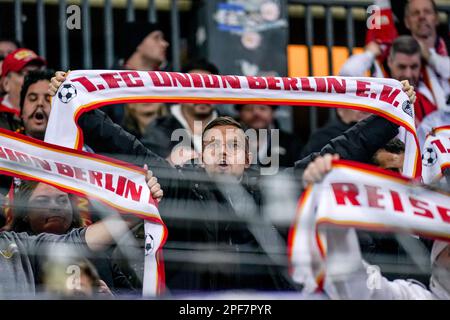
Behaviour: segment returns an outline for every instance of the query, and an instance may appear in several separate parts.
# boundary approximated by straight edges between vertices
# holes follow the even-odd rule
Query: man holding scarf
[[[431,277],[429,290],[421,283],[411,280],[398,280],[390,281],[383,277],[378,267],[370,265],[363,260],[360,253],[353,250],[351,244],[358,242],[357,237],[354,229],[334,228],[329,231],[328,236],[331,241],[327,241],[327,261],[333,260],[334,263],[327,266],[325,285],[325,292],[333,299],[381,299],[385,300],[450,299],[450,244],[442,241],[435,241],[433,245],[430,258],[431,262]],[[332,168],[332,161],[338,159],[330,154],[326,154],[317,158],[309,164],[304,173],[304,185],[320,182],[323,178]],[[344,264],[346,270],[353,270],[350,274],[337,269]]]
[[[83,113],[78,123],[82,129],[85,142],[97,152],[107,154],[138,165],[148,164],[159,178],[165,194],[165,200],[159,205],[170,234],[165,248],[172,250],[165,250],[166,262],[173,261],[172,265],[166,264],[168,289],[179,290],[259,289],[264,290],[288,289],[293,286],[278,267],[279,261],[274,261],[269,250],[273,250],[278,241],[272,227],[265,223],[247,228],[245,222],[258,220],[261,196],[258,186],[259,176],[247,170],[252,158],[245,135],[239,123],[230,118],[220,117],[211,122],[203,131],[202,140],[204,151],[202,155],[202,166],[191,165],[173,168],[163,159],[144,147],[137,139],[112,122],[105,114],[98,110]],[[398,126],[379,116],[370,116],[348,131],[342,136],[331,141],[327,149],[353,160],[369,162],[375,151],[398,134]],[[65,78],[64,73],[58,72],[50,84],[50,92],[53,96]],[[190,261],[181,260],[178,241],[189,242]],[[305,164],[312,160],[314,155],[295,165],[294,172],[300,178]],[[240,253],[244,251],[253,253],[257,257],[258,263],[242,260]],[[413,102],[414,90],[405,82],[404,89]],[[220,248],[213,250],[204,244],[211,244]]]

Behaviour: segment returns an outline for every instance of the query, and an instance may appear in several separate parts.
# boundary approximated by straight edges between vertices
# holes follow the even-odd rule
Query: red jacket
[[[416,94],[417,99],[414,105],[415,117],[416,124],[419,124],[423,119],[426,116],[437,109],[436,105],[429,100],[426,96],[417,91]]]
[[[16,109],[14,109],[3,103],[4,99],[4,97],[1,97],[0,100],[0,112],[5,112],[10,113],[14,115],[19,118],[20,116],[20,111]]]

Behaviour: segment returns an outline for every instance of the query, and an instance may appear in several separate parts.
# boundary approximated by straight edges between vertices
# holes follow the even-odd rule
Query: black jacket
[[[14,132],[21,127],[21,125],[20,121],[16,118],[14,114],[7,112],[0,112],[0,128],[3,128]]]
[[[305,157],[311,154],[311,153],[318,152],[332,140],[342,134],[347,130],[351,128],[355,123],[347,124],[340,120],[338,116],[335,120],[331,120],[326,123],[323,127],[318,129],[312,133],[307,143],[303,149],[301,154],[301,158]]]
[[[214,182],[203,169],[193,166],[182,167],[177,168],[170,180],[163,199],[159,207],[169,231],[169,236],[164,252],[166,264],[166,283],[171,290],[222,290],[231,289],[288,290],[292,288],[286,268],[277,267],[276,263],[287,265],[287,258],[283,257],[284,245],[279,246],[278,262],[271,260],[263,249],[264,245],[273,246],[274,242],[266,243],[276,232],[271,225],[251,225],[260,220],[261,198],[257,175],[247,172],[240,182]]]
[[[257,185],[258,177],[247,172],[240,182],[217,183],[210,178],[202,168],[191,166],[173,168],[163,159],[147,149],[134,137],[113,122],[102,111],[94,110],[81,116],[79,124],[83,131],[85,143],[98,153],[106,154],[141,166],[146,162],[156,176],[164,191],[164,197],[159,206],[161,215],[169,231],[169,236],[165,247],[166,283],[171,291],[192,290],[254,289],[265,290],[287,290],[293,287],[285,269],[281,270],[270,260],[261,247],[260,242],[270,238],[270,234],[276,231],[270,226],[260,226],[256,232],[264,231],[266,239],[259,234],[255,235],[247,226],[247,219],[258,217],[261,197]],[[209,258],[211,254],[218,255],[219,261],[214,258]],[[241,216],[244,214],[252,214],[249,218]]]
[[[318,152],[312,153],[295,163],[295,168],[299,169],[303,169],[319,155],[323,155],[328,153],[333,154],[339,154],[341,159],[350,160],[365,163],[370,163],[375,152],[386,144],[398,134],[398,125],[384,118],[374,115],[372,115],[367,118],[357,123],[342,134],[331,140]]]
[[[302,159],[301,154],[303,144],[299,138],[294,135],[279,129],[278,134],[279,139],[277,148],[276,143],[273,149],[273,155],[272,152],[272,134],[268,132],[267,141],[267,150],[265,156],[264,154],[262,160],[257,153],[252,156],[258,156],[257,161],[257,165],[260,167],[267,167],[275,165],[272,161],[267,161],[270,159],[275,159],[275,157],[278,157],[278,165],[283,168],[292,167],[297,160]]]
[[[261,198],[257,185],[258,176],[245,175],[241,183],[230,188],[212,181],[202,169],[190,166],[186,168],[171,168],[166,161],[147,149],[133,136],[114,123],[102,111],[94,110],[86,113],[80,117],[79,124],[83,131],[85,143],[96,151],[141,166],[146,163],[158,178],[165,195],[160,205],[160,212],[169,230],[167,254],[173,253],[166,265],[168,287],[173,290],[252,288],[273,290],[280,289],[285,290],[293,286],[284,275],[284,270],[271,265],[271,261],[262,251],[263,238],[271,239],[270,225],[255,229],[264,232],[262,237],[249,228],[242,214],[249,211],[253,217],[258,215]],[[322,149],[321,153],[338,153],[345,159],[366,162],[370,160],[374,152],[384,145],[397,134],[398,127],[383,118],[372,116],[356,125]],[[308,163],[318,155],[314,154],[296,163],[294,169],[295,175],[299,177]],[[218,263],[209,265],[208,250],[212,253],[223,252],[223,259]],[[188,250],[184,252],[179,250],[182,243],[189,243]],[[254,257],[252,261],[241,261],[247,256]],[[243,251],[251,254],[242,256],[235,254]],[[261,260],[265,261],[259,266],[253,262]],[[184,219],[183,215],[190,217],[195,219]]]
[[[172,134],[175,130],[179,129],[186,130],[182,125],[172,114],[165,116],[157,118],[149,124],[145,131],[141,140],[145,147],[151,150],[155,153],[164,158],[168,157],[175,146],[182,141],[172,141],[171,138]]]

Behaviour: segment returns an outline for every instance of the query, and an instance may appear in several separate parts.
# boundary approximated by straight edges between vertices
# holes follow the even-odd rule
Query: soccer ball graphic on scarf
[[[435,151],[432,147],[426,147],[422,155],[422,163],[426,166],[431,166],[435,164],[437,160],[437,155]]]
[[[67,103],[75,97],[76,97],[77,93],[77,91],[75,87],[71,84],[63,84],[61,88],[58,93],[58,97],[62,103]]]

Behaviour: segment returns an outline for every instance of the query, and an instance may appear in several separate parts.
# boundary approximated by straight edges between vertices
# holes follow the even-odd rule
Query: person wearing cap
[[[20,48],[7,55],[2,65],[2,71],[1,84],[6,94],[0,102],[0,127],[10,130],[15,131],[20,123],[20,92],[24,81],[24,77],[32,70],[38,70],[44,68],[46,65],[46,61],[31,50],[24,48]]]
[[[276,161],[272,161],[277,157],[279,166],[284,167],[289,167],[293,166],[295,161],[300,159],[300,155],[303,144],[299,138],[283,130],[278,129],[276,124],[275,115],[276,106],[253,104],[248,104],[244,105],[235,105],[235,109],[238,110],[240,122],[248,129],[255,129],[258,137],[256,141],[257,145],[250,146],[254,153],[258,155],[257,162],[259,166],[266,167],[276,165]],[[262,130],[267,130],[267,134],[262,136]],[[276,132],[278,135],[278,139],[274,140]]]
[[[359,250],[354,250],[358,241],[355,229],[351,228],[337,228],[328,229],[327,254],[327,261],[333,261],[327,264],[324,291],[333,299],[358,299],[407,300],[450,299],[450,243],[438,240],[434,241],[430,255],[431,267],[431,274],[429,290],[419,281],[398,279],[390,281],[382,275],[378,266],[370,265],[363,259]],[[316,157],[314,161],[310,162],[303,174],[303,184],[320,182],[331,169],[331,163],[334,157],[330,153]]]

